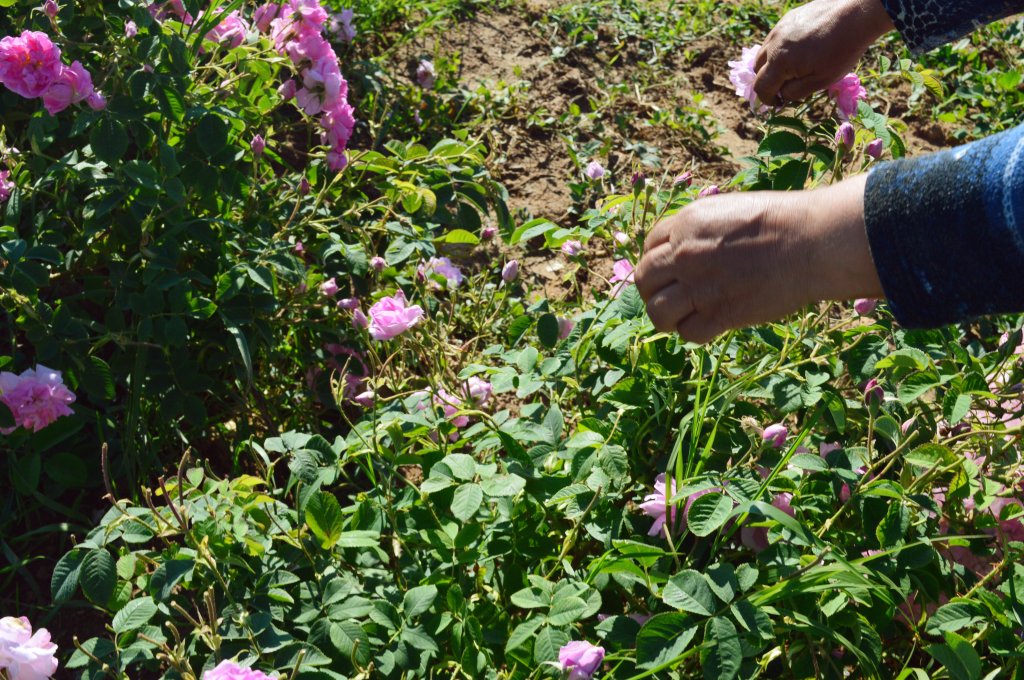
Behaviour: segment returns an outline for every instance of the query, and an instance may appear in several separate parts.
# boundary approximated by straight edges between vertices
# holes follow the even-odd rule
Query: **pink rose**
[[[0,171],[0,203],[6,202],[10,197],[15,187],[14,182],[10,181],[10,170],[5,169]]]
[[[601,178],[605,175],[605,168],[597,161],[593,159],[588,165],[585,171],[587,177],[592,180],[597,180]]]
[[[768,527],[763,526],[757,527],[752,527],[746,526],[741,528],[740,537],[741,543],[745,546],[757,552],[761,552],[769,547],[768,534]],[[772,505],[792,517],[796,515],[791,506],[792,494],[787,492],[777,494],[773,500]]]
[[[644,502],[639,505],[640,509],[655,520],[648,532],[648,536],[656,536],[661,532],[667,521],[666,514],[667,503],[666,490],[666,475],[662,473],[656,477],[654,485],[654,492],[644,497]],[[672,479],[667,496],[670,498],[675,492],[675,484]],[[676,517],[676,508],[671,506],[671,519],[674,524]]]
[[[79,62],[75,61],[69,66],[64,66],[59,77],[51,85],[43,95],[44,106],[51,115],[55,115],[72,105],[88,99],[94,92],[93,82],[90,75]]]
[[[135,37],[138,33],[138,27],[136,23],[132,20],[128,20],[125,24],[125,36],[130,39]]]
[[[374,271],[379,272],[383,271],[388,265],[386,260],[382,257],[378,256],[374,256],[370,261],[370,266]]]
[[[242,667],[233,661],[225,660],[213,669],[203,673],[202,680],[273,680],[271,677],[256,669]]]
[[[843,122],[838,128],[835,135],[835,140],[837,144],[841,149],[846,150],[852,149],[855,143],[855,131],[852,125],[848,122]]]
[[[730,68],[729,78],[735,89],[735,94],[748,102],[752,111],[766,112],[769,107],[762,105],[759,108],[757,95],[753,88],[756,75],[754,68],[761,47],[757,45],[748,48],[743,48],[740,60],[726,62]]]
[[[488,403],[493,391],[493,387],[491,383],[477,376],[472,376],[466,381],[465,388],[466,398],[477,408],[484,408]]]
[[[34,98],[42,96],[61,75],[63,68],[60,51],[45,33],[33,31],[25,31],[18,37],[4,37],[0,42],[0,83],[23,97]]]
[[[567,240],[561,246],[561,252],[568,257],[573,257],[579,254],[582,250],[582,243],[578,240]]]
[[[339,13],[332,14],[328,23],[328,32],[341,42],[350,43],[356,38],[356,30],[353,25],[354,13],[353,9],[344,9]]]
[[[709,185],[698,192],[697,198],[702,198],[717,195],[721,193],[720,187],[717,185]]]
[[[434,87],[436,80],[436,71],[433,63],[428,60],[421,60],[418,65],[416,73],[416,79],[418,84],[424,89],[428,90]]]
[[[837,108],[841,119],[845,121],[857,113],[859,100],[866,98],[867,92],[861,85],[859,78],[855,73],[849,73],[827,89],[828,95],[836,100]]]
[[[613,264],[613,276],[609,279],[609,283],[615,284],[610,293],[611,297],[617,298],[627,286],[633,283],[635,274],[633,265],[626,259],[620,259]]]
[[[423,310],[419,305],[407,306],[407,302],[402,291],[398,291],[393,297],[384,297],[372,306],[369,311],[369,333],[374,340],[389,340],[401,334],[421,321],[425,315]]]
[[[877,160],[881,157],[884,151],[884,143],[882,139],[875,139],[868,144],[865,149],[865,153],[870,157]]]
[[[53,676],[57,669],[58,663],[55,657],[57,646],[51,641],[49,632],[41,627],[33,634],[31,625],[27,618],[0,617],[0,670],[5,670],[10,680],[42,680]]]
[[[762,436],[763,441],[767,443],[773,448],[781,448],[785,443],[788,436],[788,430],[785,425],[778,423],[770,425],[763,431]]]
[[[873,299],[862,298],[854,301],[854,308],[857,314],[862,315],[869,315],[874,311],[877,305],[877,300]]]
[[[334,277],[332,277],[322,282],[319,288],[321,294],[328,297],[332,297],[338,293],[339,288]]]
[[[271,23],[277,17],[280,10],[279,4],[275,2],[268,2],[256,9],[253,15],[253,22],[257,28],[262,33],[268,33]]]
[[[513,259],[506,263],[503,268],[501,274],[502,280],[507,283],[511,282],[518,278],[519,272],[519,264],[517,260]]]
[[[573,330],[575,323],[570,319],[562,317],[557,317],[559,332],[559,339],[563,340],[567,338]]]
[[[439,388],[433,400],[434,405],[441,407],[445,416],[455,427],[460,428],[465,427],[469,422],[469,417],[466,415],[456,415],[462,407],[462,400],[448,392],[443,388]]]
[[[205,39],[214,42],[224,44],[231,48],[237,48],[242,44],[249,29],[237,10],[230,13],[212,29],[206,34]]]
[[[0,372],[0,399],[10,410],[17,426],[36,432],[40,431],[60,417],[72,415],[73,411],[67,406],[75,401],[76,397],[63,383],[61,372],[39,365],[34,369],[27,369],[19,375],[8,372]],[[0,429],[0,433],[9,434],[14,428]]]
[[[435,276],[439,276],[445,279],[448,288],[452,289],[456,288],[463,283],[464,277],[458,267],[447,257],[432,257],[425,263],[420,265],[418,268],[419,273],[425,278],[431,281],[432,287],[439,288],[439,284],[435,281],[430,279]]]
[[[589,680],[600,668],[605,655],[605,649],[585,641],[571,641],[559,650],[559,663],[563,672],[568,674],[566,680]]]

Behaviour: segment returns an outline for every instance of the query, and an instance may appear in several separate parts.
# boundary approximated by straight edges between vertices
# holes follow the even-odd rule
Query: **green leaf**
[[[456,490],[452,501],[451,510],[453,515],[458,519],[465,522],[473,518],[483,502],[483,492],[480,486],[474,483],[460,485]]]
[[[514,629],[509,637],[505,647],[505,651],[509,652],[524,646],[528,642],[534,639],[537,629],[544,623],[544,619],[537,617],[533,617],[520,624]]]
[[[715,609],[715,596],[703,575],[693,570],[686,570],[670,578],[662,593],[662,598],[666,604],[680,610],[697,614],[703,616],[711,616]]]
[[[157,606],[152,598],[147,596],[129,601],[123,608],[116,613],[111,624],[115,633],[119,634],[135,630],[148,623],[157,611]]]
[[[663,613],[655,616],[648,620],[637,635],[636,642],[636,655],[638,667],[646,669],[661,667],[670,662],[686,651],[696,634],[698,629],[693,616],[677,613]]]
[[[554,314],[548,313],[540,317],[537,324],[537,332],[539,340],[546,347],[553,348],[559,343],[559,326],[557,318]]]
[[[338,622],[332,622],[329,630],[329,634],[331,643],[341,655],[359,665],[365,665],[372,659],[372,651],[368,636],[358,623],[352,619]]]
[[[193,570],[195,563],[193,559],[180,559],[176,560],[170,560],[161,564],[152,574],[149,591],[158,601],[165,601],[172,595],[174,587],[189,573]]]
[[[224,149],[228,142],[228,124],[220,117],[214,114],[206,114],[199,122],[196,127],[197,140],[202,151],[209,156],[214,156]]]
[[[705,678],[709,680],[731,680],[738,676],[742,662],[742,649],[738,633],[732,621],[724,617],[715,617],[708,622],[705,629],[705,644],[709,646],[702,656],[702,664]]]
[[[253,381],[253,365],[248,343],[246,337],[239,327],[224,317],[225,327],[235,340],[238,351],[243,363],[246,379],[250,385]]]
[[[803,138],[796,134],[786,131],[778,131],[765,137],[759,146],[758,151],[758,155],[764,155],[773,157],[785,155],[797,154],[805,151],[806,145]]]
[[[476,475],[476,463],[472,456],[465,454],[452,454],[445,457],[442,461],[448,468],[454,477],[460,480],[469,481],[473,480]]]
[[[536,637],[534,645],[534,655],[535,661],[539,664],[547,662],[556,661],[558,657],[558,651],[569,642],[570,638],[568,633],[560,629],[549,626],[545,626],[539,632]]]
[[[527,315],[521,315],[513,320],[509,325],[507,333],[507,338],[509,345],[515,345],[524,334],[529,330],[533,323],[533,319]]]
[[[730,498],[720,493],[712,493],[701,496],[694,501],[687,514],[687,526],[692,533],[700,537],[705,537],[721,527],[728,519],[734,505]]]
[[[954,680],[978,680],[982,674],[981,661],[978,654],[967,640],[953,632],[944,632],[945,644],[934,644],[925,648],[927,652],[944,666]]]
[[[55,566],[51,579],[51,593],[54,603],[61,603],[68,600],[78,588],[81,570],[81,565],[85,555],[84,551],[75,549],[64,555]]]
[[[942,606],[926,620],[926,632],[931,635],[937,635],[947,632],[954,632],[985,620],[976,604],[968,601],[952,602]]]
[[[709,586],[716,596],[725,603],[731,602],[735,597],[739,588],[734,568],[731,564],[726,563],[724,564],[717,564],[707,568],[705,575]]]
[[[128,142],[126,130],[122,124],[111,116],[105,116],[94,125],[90,134],[90,146],[95,156],[100,160],[111,166],[122,158],[128,149]]]
[[[464,229],[455,229],[434,240],[436,243],[459,244],[476,245],[480,243],[479,237],[472,233]]]
[[[905,454],[904,461],[905,463],[919,467],[930,469],[936,466],[954,462],[956,457],[951,450],[942,445],[929,443],[920,446]]]
[[[575,622],[581,619],[585,615],[588,610],[588,604],[578,597],[573,596],[558,598],[552,606],[547,618],[547,624],[554,626],[564,626]]]
[[[340,506],[337,500],[332,494],[321,491],[313,495],[306,504],[305,513],[305,523],[319,540],[323,549],[330,550],[342,536],[344,525],[344,517]]]
[[[926,353],[919,349],[915,348],[904,348],[891,353],[877,362],[875,369],[878,370],[891,367],[903,367],[912,369],[918,371],[927,370],[931,365],[931,359]]]
[[[515,496],[521,492],[525,487],[526,483],[526,479],[514,474],[506,474],[504,475],[499,475],[481,482],[481,487],[485,494],[491,497],[508,497]]]
[[[99,548],[91,550],[85,555],[81,565],[80,584],[85,595],[93,602],[101,606],[105,605],[113,594],[117,579],[115,561],[106,549]]]
[[[406,592],[403,599],[403,609],[407,618],[411,618],[418,615],[429,611],[438,594],[438,590],[436,586],[432,585],[421,586],[415,587]]]
[[[909,375],[898,388],[897,393],[898,399],[905,405],[909,404],[922,396],[931,390],[939,386],[941,382],[933,372],[923,372]]]

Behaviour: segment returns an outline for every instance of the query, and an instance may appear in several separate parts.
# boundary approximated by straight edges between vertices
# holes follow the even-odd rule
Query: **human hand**
[[[870,253],[863,216],[863,200],[866,178],[863,174],[827,188],[810,191],[725,194],[700,199],[656,225],[646,240],[644,252],[634,278],[654,326],[661,331],[677,331],[684,339],[703,344],[724,331],[779,319],[817,300],[883,296],[882,289]]]
[[[797,101],[831,85],[855,68],[856,64],[871,43],[895,27],[880,0],[814,0],[785,14],[767,36],[755,62],[756,79],[753,87],[760,101],[770,106],[783,101]]]

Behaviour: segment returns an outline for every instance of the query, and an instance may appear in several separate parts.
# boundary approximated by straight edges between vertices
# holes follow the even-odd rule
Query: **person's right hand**
[[[833,84],[852,70],[871,43],[895,27],[880,0],[814,0],[787,13],[769,33],[758,55],[755,67],[757,74],[754,87],[760,101],[770,106],[786,101],[798,101]]]

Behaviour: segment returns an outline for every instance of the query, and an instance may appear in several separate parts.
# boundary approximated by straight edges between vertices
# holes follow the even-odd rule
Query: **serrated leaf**
[[[942,664],[954,680],[978,680],[981,675],[981,661],[978,654],[967,640],[953,632],[944,632],[945,644],[934,644],[924,648],[928,653]]]
[[[539,617],[533,617],[520,624],[514,629],[509,637],[505,647],[506,653],[524,646],[527,642],[532,641],[538,628],[544,623],[544,619]]]
[[[403,610],[407,618],[419,615],[426,612],[430,609],[437,597],[438,591],[437,587],[433,585],[426,585],[413,588],[406,592],[403,598]]]
[[[485,494],[491,497],[509,497],[517,495],[525,488],[526,480],[518,475],[512,474],[505,474],[481,481],[481,487]]]
[[[468,521],[475,516],[483,501],[483,492],[481,488],[478,484],[472,483],[462,485],[457,488],[454,494],[451,507],[452,514],[458,519],[462,521]]]
[[[137,629],[148,623],[157,612],[157,607],[153,599],[147,596],[129,601],[123,608],[116,613],[111,624],[115,633],[119,634]]]
[[[928,617],[925,628],[927,633],[931,635],[937,635],[947,632],[955,632],[984,620],[977,606],[971,602],[950,602],[940,607],[935,613]]]
[[[729,517],[734,504],[730,498],[720,493],[710,493],[697,498],[692,504],[687,514],[687,527],[695,536],[704,537],[709,535],[724,525]]]
[[[441,461],[451,472],[453,477],[460,480],[469,481],[473,480],[476,475],[476,463],[472,456],[465,454],[450,454]]]
[[[559,650],[569,642],[569,634],[560,629],[549,626],[545,626],[538,633],[535,639],[534,648],[534,658],[536,663],[541,664],[549,662],[557,661]]]
[[[698,628],[693,617],[685,614],[675,613],[665,613],[654,616],[644,624],[636,638],[636,656],[639,668],[647,669],[659,667],[673,660],[687,650],[697,632]]]
[[[709,586],[715,595],[726,604],[735,599],[738,589],[738,584],[733,565],[725,563],[713,565],[707,568],[705,576]]]
[[[549,625],[556,626],[566,626],[579,620],[588,612],[588,604],[578,597],[573,596],[571,597],[561,597],[557,599],[552,606],[548,615],[547,621]]]
[[[464,229],[455,229],[447,232],[439,238],[435,239],[436,243],[459,244],[476,245],[480,243],[480,238],[474,234]],[[433,213],[436,208],[436,198],[433,210],[428,206],[428,212]]]
[[[715,596],[703,575],[693,570],[685,570],[669,579],[662,593],[662,598],[666,604],[680,610],[705,616],[711,616],[715,609]]]
[[[123,125],[117,120],[111,116],[105,116],[94,125],[90,133],[90,146],[95,156],[100,160],[111,166],[121,159],[127,151],[128,145],[127,133]]]
[[[709,680],[731,680],[738,676],[742,662],[742,649],[738,633],[732,621],[724,617],[715,617],[708,622],[705,629],[705,644],[711,643],[709,647],[702,657],[702,664],[705,678]]]
[[[372,659],[372,651],[368,636],[357,622],[350,620],[332,622],[329,631],[330,640],[332,644],[342,656],[359,665],[365,665]]]
[[[85,595],[93,602],[101,606],[105,605],[113,594],[117,579],[116,572],[116,563],[108,551],[101,548],[91,550],[87,552],[81,564],[80,584]]]
[[[54,603],[61,603],[69,599],[78,588],[81,570],[81,565],[85,555],[84,551],[75,549],[66,554],[56,563],[51,579],[51,595]]]
[[[305,507],[305,523],[319,540],[322,548],[329,551],[338,541],[343,533],[344,525],[344,516],[339,503],[332,494],[321,491],[311,496]]]

